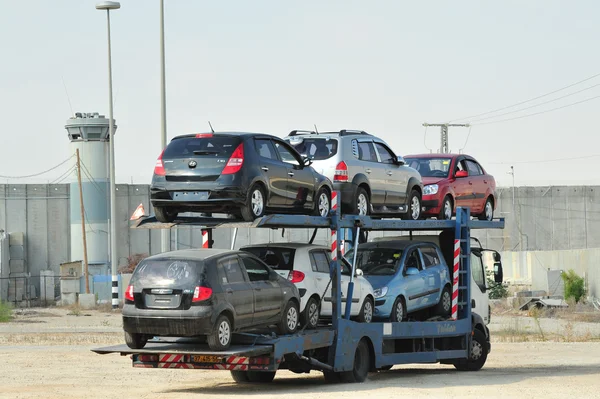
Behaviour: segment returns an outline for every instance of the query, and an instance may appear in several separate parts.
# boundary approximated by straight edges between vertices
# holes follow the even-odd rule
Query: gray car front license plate
[[[204,201],[208,199],[209,193],[208,191],[188,191],[184,192],[173,192],[173,200],[178,201]]]

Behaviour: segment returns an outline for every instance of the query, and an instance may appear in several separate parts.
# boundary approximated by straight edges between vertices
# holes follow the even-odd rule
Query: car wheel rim
[[[367,214],[367,200],[364,194],[361,193],[358,197],[357,203],[358,213],[359,215],[363,215],[363,216]]]
[[[474,339],[472,340],[471,355],[471,359],[473,360],[477,360],[482,356],[483,350],[482,346],[479,342]]]
[[[290,330],[294,330],[296,327],[298,319],[298,316],[296,308],[292,306],[288,311],[287,316],[287,325],[289,329]]]
[[[450,220],[452,216],[452,208],[449,200],[447,200],[444,205],[444,215],[446,220]]]
[[[370,323],[372,319],[373,311],[372,306],[370,301],[366,301],[364,307],[364,319],[366,323]]]
[[[451,307],[451,299],[450,295],[447,291],[445,292],[444,292],[442,300],[444,310],[447,311],[449,311]]]
[[[312,326],[316,326],[318,322],[318,317],[319,317],[317,304],[313,302],[310,306],[309,309],[309,319],[310,323]]]
[[[257,189],[253,191],[251,201],[252,209],[255,216],[257,216],[261,215],[263,211],[264,203],[262,194],[260,190]]]
[[[419,218],[420,214],[420,203],[419,198],[415,196],[415,197],[412,198],[411,205],[411,215],[413,220],[417,220]]]
[[[224,321],[219,325],[218,334],[219,342],[224,346],[228,344],[229,343],[230,335],[230,328],[228,322]]]
[[[487,201],[486,203],[485,210],[485,215],[487,220],[492,220],[493,213],[492,206],[491,202]]]
[[[330,207],[329,203],[329,199],[326,193],[322,193],[319,198],[318,203],[318,209],[319,213],[322,217],[326,217],[328,215]]]
[[[396,307],[396,317],[397,321],[402,321],[403,319],[403,307],[401,302],[399,302]]]

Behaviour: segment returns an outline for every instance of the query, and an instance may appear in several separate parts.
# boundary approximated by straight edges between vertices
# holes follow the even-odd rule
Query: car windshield
[[[290,141],[290,144],[295,148],[297,152],[308,157],[309,159],[316,160],[322,160],[330,158],[337,153],[338,141],[334,139],[318,138],[305,138],[300,141]]]
[[[288,271],[293,270],[293,266],[295,251],[296,250],[291,248],[273,247],[266,246],[264,247],[249,247],[240,249],[243,251],[251,253],[262,260],[274,270],[286,270]]]
[[[362,270],[365,275],[393,275],[397,272],[400,259],[402,255],[402,249],[390,248],[359,248],[357,255],[356,268]],[[351,262],[354,255],[352,249],[344,256]]]
[[[160,259],[144,260],[136,267],[131,279],[131,283],[136,289],[155,288],[189,289],[201,284],[206,280],[204,263],[183,259],[166,259]]]
[[[450,169],[451,163],[452,158],[414,158],[406,157],[405,160],[407,165],[415,169],[420,173],[422,177],[439,177],[443,178],[447,177]]]
[[[235,136],[209,136],[200,138],[192,137],[187,137],[175,139],[169,143],[163,155],[164,159],[184,158],[201,156],[224,157],[230,157],[235,149],[241,141],[239,137]]]

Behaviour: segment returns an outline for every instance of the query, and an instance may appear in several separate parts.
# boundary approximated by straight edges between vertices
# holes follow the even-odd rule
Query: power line
[[[551,112],[576,105],[583,103],[600,98],[600,95],[592,97],[573,103],[562,106],[547,110],[538,112],[517,117],[500,120],[481,123],[477,123],[476,125],[483,125],[497,123],[505,122],[529,117],[533,116],[547,113]]]
[[[84,162],[80,159],[80,163],[82,167],[82,170],[86,176],[95,187],[101,194],[106,194],[105,190],[102,190],[102,189],[97,182],[92,176]]]
[[[600,83],[585,88],[569,94],[556,98],[537,104],[523,108],[496,115],[489,116],[471,121],[472,122],[478,122],[484,120],[495,118],[515,113],[523,111],[543,105],[551,103],[571,96],[591,89],[600,86]]]
[[[74,157],[76,155],[71,155],[71,156],[59,164],[49,169],[45,170],[41,172],[30,175],[18,176],[10,176],[0,175],[0,178],[9,179],[19,179],[35,177],[45,174],[58,168],[66,163]]]
[[[70,174],[76,170],[76,165],[74,165],[64,173],[58,177],[54,180],[47,184],[58,184],[60,183],[70,176]]]
[[[543,163],[556,162],[586,159],[600,157],[600,154],[594,154],[592,155],[573,157],[564,158],[548,159],[542,160],[520,161],[514,161],[492,162],[488,162],[488,164],[520,164]]]
[[[469,130],[464,144],[462,148],[459,149],[459,153],[463,151],[466,146],[468,142],[471,132],[472,126],[469,126]]]
[[[600,73],[587,78],[572,84],[550,92],[527,100],[508,106],[500,108],[490,111],[482,113],[461,118],[454,119],[449,122],[474,118],[512,108],[538,99],[543,98],[556,93],[562,91],[580,84],[600,76]]]

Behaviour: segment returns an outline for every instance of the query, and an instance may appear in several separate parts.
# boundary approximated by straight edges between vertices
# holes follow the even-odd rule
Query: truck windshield
[[[424,177],[438,177],[443,178],[448,177],[448,173],[450,169],[451,163],[452,158],[417,158],[405,157],[406,164],[414,169],[415,169]]]
[[[395,248],[359,248],[357,255],[356,268],[361,269],[365,275],[395,275],[399,266],[399,261],[402,256],[402,250]],[[350,261],[352,261],[354,255],[352,249],[344,256]]]

